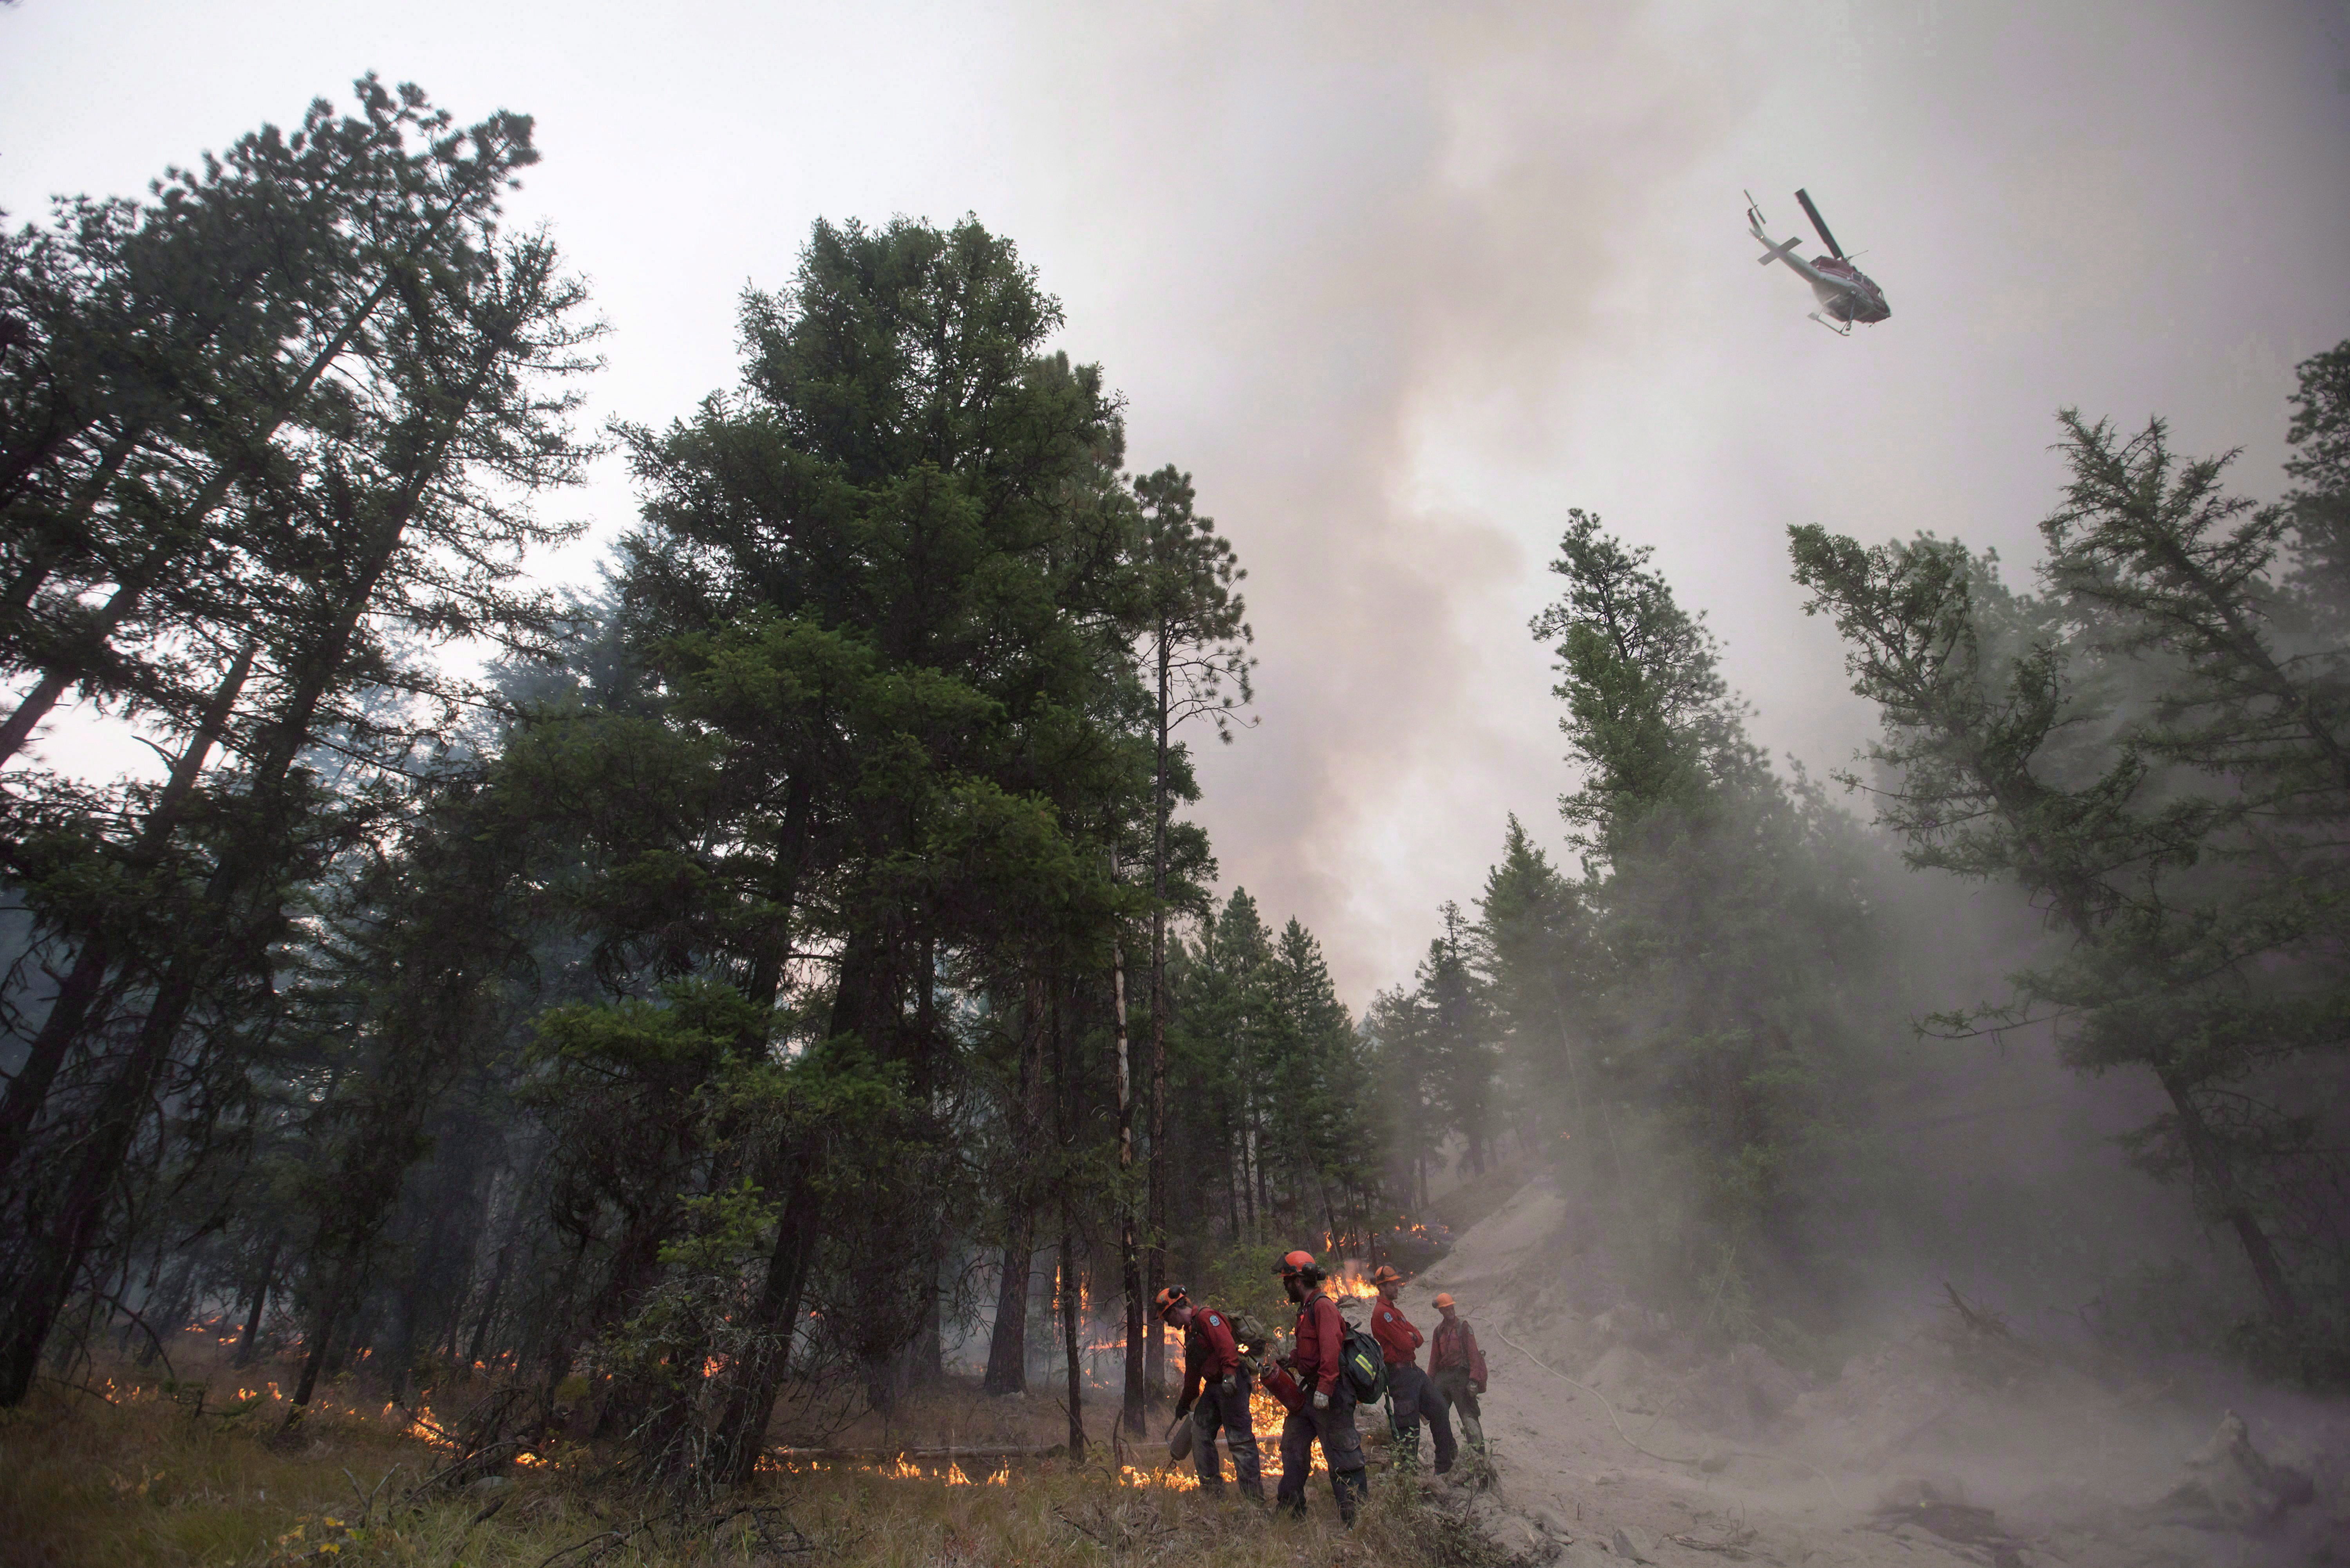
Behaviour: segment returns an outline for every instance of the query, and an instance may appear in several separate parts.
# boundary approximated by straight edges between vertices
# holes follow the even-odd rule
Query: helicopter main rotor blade
[[[1844,259],[1844,254],[1805,190],[1799,189],[1794,194],[1830,252],[1838,259]]]

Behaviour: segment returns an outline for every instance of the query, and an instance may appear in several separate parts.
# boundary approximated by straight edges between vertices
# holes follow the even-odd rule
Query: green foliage
[[[1172,1128],[1170,1137],[1191,1170],[1180,1232],[1190,1257],[1209,1257],[1215,1228],[1231,1246],[1279,1244],[1272,1257],[1325,1232],[1352,1232],[1362,1223],[1377,1166],[1369,1075],[1351,1019],[1336,994],[1316,940],[1294,919],[1276,936],[1265,928],[1246,889],[1236,889],[1213,921],[1202,922],[1195,943],[1184,943],[1171,971],[1170,1036]]]
[[[1472,968],[1471,933],[1458,907],[1444,906],[1445,935],[1432,942],[1417,972],[1414,991],[1397,989],[1376,997],[1366,1023],[1388,1132],[1386,1146],[1391,1163],[1411,1174],[1403,1184],[1417,1201],[1425,1202],[1428,1168],[1450,1136],[1462,1140],[1464,1165],[1482,1175],[1499,1124],[1491,1106],[1497,1059],[1492,1040],[1496,1031],[1485,981]]]
[[[1774,1314],[1820,1313],[1863,1241],[1828,1218],[1856,1162],[1850,1112],[1876,1069],[1874,1010],[1864,988],[1885,939],[1865,891],[1875,874],[1870,849],[1805,780],[1780,781],[1745,736],[1740,708],[1720,676],[1716,643],[1646,562],[1580,511],[1572,513],[1555,566],[1567,587],[1532,628],[1557,649],[1570,753],[1585,778],[1561,808],[1586,861],[1581,881],[1564,876],[1513,817],[1471,926],[1451,912],[1412,993],[1383,997],[1373,1028],[1407,1083],[1418,1075],[1417,1113],[1426,1123],[1470,1133],[1471,1106],[1501,1083],[1517,1131],[1603,1199],[1614,1262],[1643,1297],[1680,1307],[1708,1333],[1751,1337]]]
[[[1554,690],[1569,709],[1560,724],[1586,778],[1580,791],[1562,800],[1562,809],[1586,852],[1607,853],[1608,829],[1632,826],[1661,806],[1695,801],[1709,781],[1756,763],[1718,668],[1718,645],[1701,620],[1680,609],[1663,578],[1646,568],[1652,551],[1628,548],[1601,530],[1599,517],[1573,509],[1552,570],[1568,581],[1561,599],[1531,623],[1536,639],[1555,644],[1562,681]]]
[[[2350,649],[2341,641],[2342,584],[2332,571],[2343,349],[2304,364],[2292,440],[2308,448],[2290,470],[2305,485],[2281,506],[2260,509],[2221,489],[2229,456],[2179,462],[2158,420],[2132,438],[2067,410],[2059,417],[2070,474],[2061,507],[2042,524],[2047,552],[2036,597],[2010,592],[1989,559],[1931,537],[1866,547],[1812,526],[1791,533],[1797,577],[1847,641],[1855,690],[1880,708],[1879,818],[1902,835],[1911,862],[2012,883],[2048,909],[2058,940],[2014,981],[2012,996],[1946,1025],[2053,1017],[2068,1060],[2085,1072],[2149,1069],[2170,1109],[2125,1141],[2147,1169],[2189,1176],[2205,1210],[2240,1241],[2272,1321],[2252,1338],[2273,1346],[2340,1331],[2310,1327],[2308,1303],[2339,1298],[2346,1254],[2325,1213],[2337,1210],[2344,1180],[2318,1085],[2337,1082],[2350,977],[2340,963],[2345,908],[2334,848],[2350,808]]]
[[[1236,1240],[1203,1262],[1197,1281],[1187,1285],[1195,1303],[1213,1304],[1231,1314],[1250,1313],[1274,1333],[1286,1333],[1297,1309],[1288,1301],[1277,1272],[1278,1260],[1295,1246],[1290,1240],[1257,1241]]]

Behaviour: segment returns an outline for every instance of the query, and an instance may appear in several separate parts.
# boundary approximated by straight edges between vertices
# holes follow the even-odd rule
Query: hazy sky
[[[536,114],[544,157],[513,210],[551,223],[613,327],[597,412],[660,422],[733,379],[736,294],[785,282],[812,219],[977,216],[1014,239],[1068,310],[1064,344],[1128,394],[1132,465],[1181,464],[1249,566],[1263,723],[1207,761],[1204,811],[1226,877],[1318,932],[1350,1004],[1409,975],[1445,898],[1472,899],[1512,810],[1554,843],[1565,770],[1547,655],[1526,636],[1565,511],[1580,504],[1641,544],[1721,636],[1763,742],[1820,768],[1845,761],[1871,722],[1846,689],[1835,643],[1786,580],[1784,526],[1814,520],[1871,540],[1925,528],[1996,545],[2022,570],[2053,493],[2052,413],[2066,403],[2134,422],[2163,411],[2188,450],[2243,446],[2242,486],[2273,494],[2293,363],[2350,335],[2350,6],[2335,0],[2000,5],[1916,0],[1790,5],[673,5],[27,0],[0,13],[0,205],[23,219],[52,192],[120,192],[370,70],[420,84],[464,119],[503,106]],[[1786,269],[1755,265],[1740,190],[1752,188],[1781,237],[1796,231],[1801,184],[1889,296],[1894,317],[1844,342],[1804,319],[1810,295]],[[619,469],[558,504],[611,535],[633,512]],[[587,549],[545,566],[575,579],[593,569]]]

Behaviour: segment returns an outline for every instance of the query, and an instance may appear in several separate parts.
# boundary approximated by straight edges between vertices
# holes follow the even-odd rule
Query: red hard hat
[[[1154,1311],[1163,1317],[1175,1306],[1187,1303],[1188,1300],[1184,1288],[1179,1285],[1170,1285],[1160,1290],[1154,1301]]]
[[[1311,1252],[1297,1249],[1287,1253],[1281,1259],[1277,1271],[1284,1278],[1305,1273],[1320,1274],[1322,1269]]]
[[[1389,1264],[1382,1263],[1376,1267],[1371,1276],[1374,1283],[1381,1286],[1403,1282],[1404,1276]]]

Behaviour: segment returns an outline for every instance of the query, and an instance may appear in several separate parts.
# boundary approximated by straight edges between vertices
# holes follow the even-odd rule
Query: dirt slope
[[[1921,1305],[1918,1322],[1823,1385],[1808,1384],[1752,1346],[1701,1355],[1661,1318],[1612,1296],[1568,1197],[1539,1179],[1461,1238],[1451,1256],[1405,1289],[1401,1303],[1426,1332],[1438,1318],[1430,1300],[1449,1290],[1479,1332],[1492,1374],[1484,1416],[1502,1475],[1494,1532],[1540,1560],[1616,1563],[1618,1544],[1663,1564],[1751,1561],[1788,1564],[2072,1564],[2078,1568],[2350,1562],[2350,1507],[2338,1475],[2350,1434],[2341,1408],[2283,1401],[2248,1420],[2251,1444],[2316,1478],[2312,1501],[2287,1506],[2263,1492],[2234,1504],[2212,1499],[2242,1480],[2181,1493],[2187,1459],[2213,1431],[2224,1410],[2155,1389],[2111,1386],[2056,1353]]]

